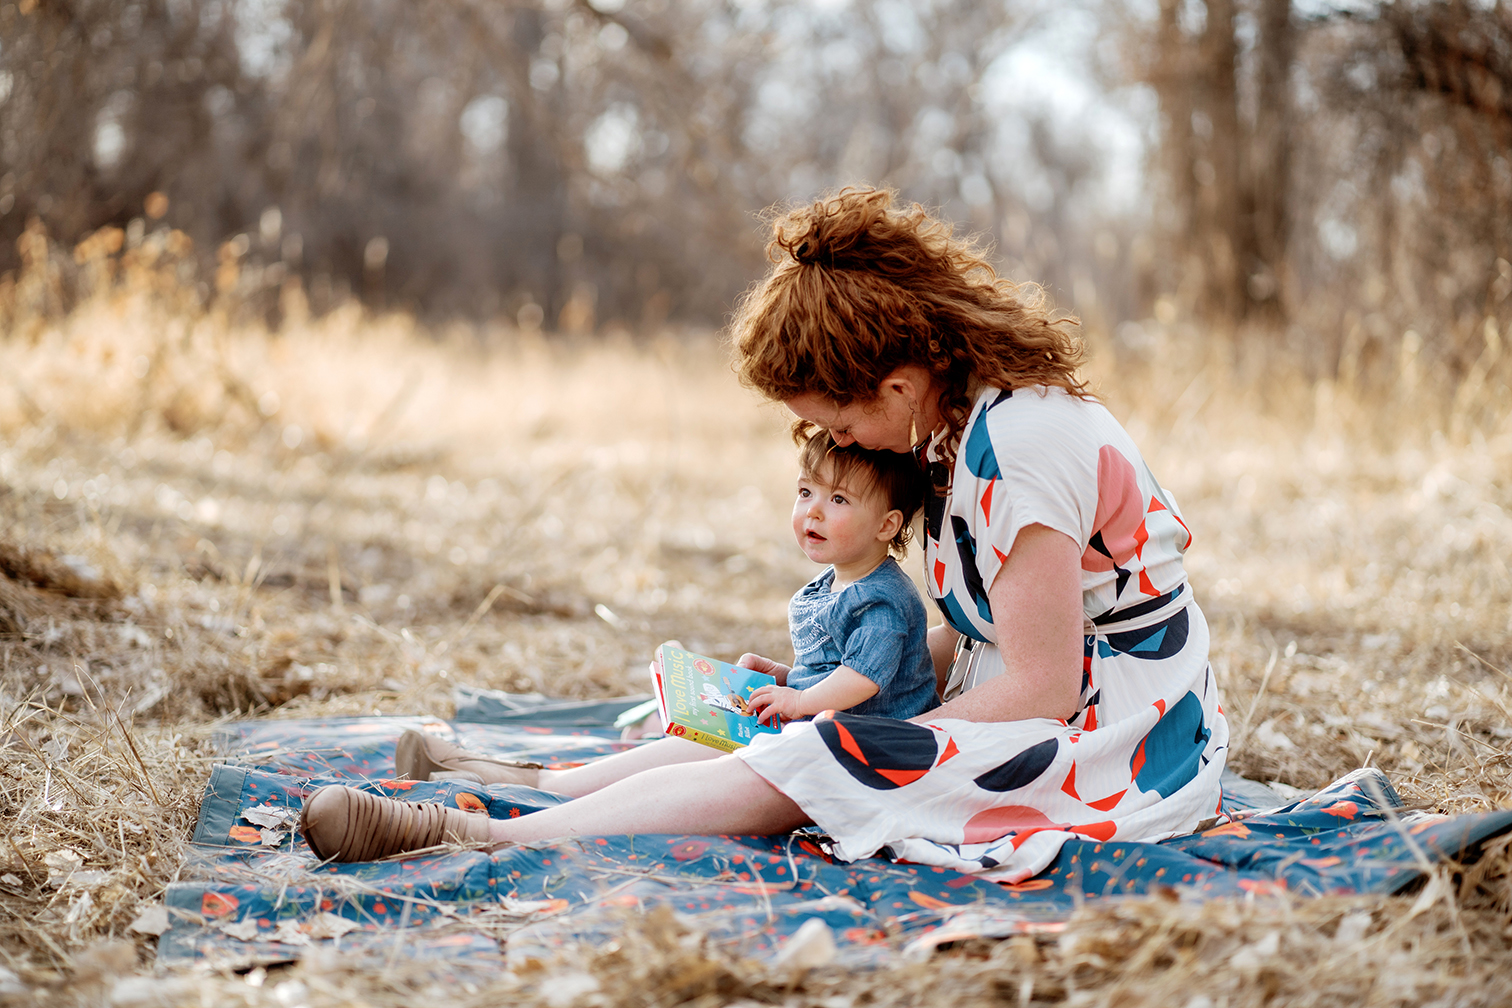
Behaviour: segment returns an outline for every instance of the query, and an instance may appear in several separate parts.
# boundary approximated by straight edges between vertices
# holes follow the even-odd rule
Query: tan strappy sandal
[[[410,851],[421,850],[446,844],[488,843],[492,841],[489,817],[437,804],[399,801],[340,785],[322,786],[305,799],[299,829],[313,852],[323,861],[353,862],[377,860]]]
[[[452,779],[486,784],[497,783],[537,787],[542,764],[501,759],[471,752],[449,742],[415,730],[407,730],[398,739],[395,758],[398,777],[424,781]]]

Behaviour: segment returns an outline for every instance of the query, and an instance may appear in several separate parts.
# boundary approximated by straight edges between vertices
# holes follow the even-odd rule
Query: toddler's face
[[[870,488],[862,490],[831,483],[832,467],[826,464],[819,473],[800,475],[792,517],[793,531],[800,547],[810,559],[817,563],[844,566],[865,561],[880,562],[893,532],[882,533],[890,510],[881,492]]]

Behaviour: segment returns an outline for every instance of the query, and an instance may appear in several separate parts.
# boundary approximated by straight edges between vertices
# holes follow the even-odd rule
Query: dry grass
[[[648,649],[671,635],[716,656],[787,649],[782,603],[809,572],[785,530],[792,462],[781,416],[738,389],[715,342],[704,334],[565,342],[509,331],[420,333],[409,322],[342,313],[274,335],[173,308],[164,252],[127,262],[117,283],[62,321],[17,319],[0,350],[0,862],[0,1003],[325,1005],[414,1003],[588,1005],[1029,1003],[1180,1005],[1495,1003],[1507,999],[1509,855],[1498,850],[1457,893],[1434,887],[1425,898],[1192,905],[1157,899],[1085,909],[1059,940],[976,946],[872,974],[825,971],[793,978],[729,959],[661,916],[629,925],[622,940],[520,972],[449,983],[416,971],[358,972],[319,958],[281,974],[154,973],[151,940],[127,928],[177,874],[212,755],[205,744],[217,719],[449,711],[452,682],[584,697],[640,691]],[[1387,769],[1409,798],[1453,812],[1508,805],[1512,643],[1512,419],[1499,352],[1453,388],[1405,361],[1391,397],[1303,383],[1280,368],[1193,355],[1193,336],[1171,329],[1145,347],[1098,345],[1092,371],[1194,527],[1191,574],[1214,628],[1214,654],[1236,733],[1233,765],[1254,777],[1312,789],[1368,760]]]

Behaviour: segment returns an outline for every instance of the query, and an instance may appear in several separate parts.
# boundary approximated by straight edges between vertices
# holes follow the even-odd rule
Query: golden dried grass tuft
[[[739,391],[720,348],[706,333],[552,340],[500,328],[426,332],[402,317],[369,318],[352,309],[276,332],[236,324],[174,292],[169,239],[155,257],[91,249],[103,279],[98,294],[62,320],[13,316],[0,351],[0,811],[0,1003],[159,1004],[538,1003],[548,1005],[1041,1003],[1089,1004],[1494,1003],[1505,999],[1512,855],[1502,843],[1459,881],[1403,898],[1190,904],[1160,898],[1086,906],[1062,938],[964,946],[932,961],[872,973],[825,969],[794,980],[736,960],[658,916],[609,943],[498,977],[442,982],[411,963],[365,972],[322,958],[283,972],[152,971],[152,939],[128,929],[180,871],[217,723],[227,718],[448,711],[453,683],[588,697],[642,691],[648,649],[669,636],[719,657],[786,651],[783,601],[810,573],[790,541],[785,518],[792,464],[782,416]],[[1213,629],[1213,655],[1235,731],[1234,766],[1251,776],[1309,790],[1367,761],[1385,768],[1412,802],[1454,813],[1508,805],[1512,645],[1512,423],[1505,361],[1491,352],[1457,385],[1402,358],[1400,386],[1384,400],[1340,382],[1311,383],[1264,354],[1210,355],[1196,334],[1156,329],[1143,345],[1096,343],[1091,372],[1181,505],[1196,537],[1189,568]]]

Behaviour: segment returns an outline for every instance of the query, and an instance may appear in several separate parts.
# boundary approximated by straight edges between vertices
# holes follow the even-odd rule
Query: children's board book
[[[776,734],[780,729],[758,722],[745,705],[752,692],[762,686],[776,683],[772,676],[692,653],[669,643],[658,648],[654,684],[666,735],[685,738],[727,752],[743,747],[757,734]]]

